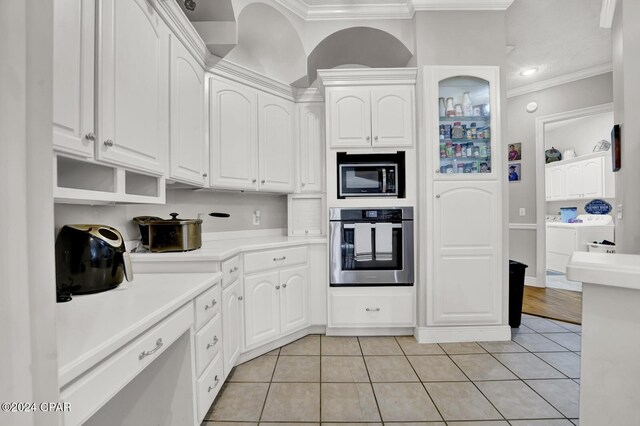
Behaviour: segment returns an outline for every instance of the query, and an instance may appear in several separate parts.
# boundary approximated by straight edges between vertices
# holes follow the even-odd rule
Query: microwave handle
[[[383,167],[382,170],[382,192],[383,194],[387,193],[387,172],[386,168]]]

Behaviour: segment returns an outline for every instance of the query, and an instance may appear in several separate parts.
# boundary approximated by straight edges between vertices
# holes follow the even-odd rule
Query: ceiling
[[[589,69],[605,64],[611,64],[611,31],[599,27],[602,0],[517,0],[506,10],[507,46],[514,46],[507,58],[507,88],[511,89]],[[536,66],[540,71],[526,78],[520,75],[521,70]]]
[[[406,0],[300,0],[304,3],[309,6],[322,6],[355,5],[360,5],[383,4],[398,4],[405,5],[409,2]]]

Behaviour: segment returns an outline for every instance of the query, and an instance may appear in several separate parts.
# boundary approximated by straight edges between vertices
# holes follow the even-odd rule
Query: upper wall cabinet
[[[324,129],[325,125],[324,118],[324,103],[319,103],[306,103],[298,105],[299,133],[299,178],[300,184],[299,191],[305,193],[310,192],[321,192],[324,190],[325,168],[325,144]]]
[[[216,77],[212,77],[210,81],[210,166],[211,170],[210,177],[210,186],[230,189],[257,189],[257,124],[257,94],[255,90],[231,81]]]
[[[328,100],[327,104],[330,111],[330,143],[332,148],[353,147],[386,147],[409,146],[413,145],[414,123],[414,88],[410,86],[382,86],[380,87],[338,87],[328,89]]]
[[[354,69],[320,70],[319,75],[326,90],[326,108],[328,120],[329,143],[331,148],[406,147],[413,146],[415,136],[415,88],[416,68],[400,68],[398,69]]]
[[[264,93],[259,93],[259,116],[258,120],[259,136],[259,190],[275,192],[294,192],[294,143],[293,139],[294,103],[276,96]]]
[[[217,188],[230,189],[258,190],[269,192],[289,193],[294,191],[294,106],[293,102],[214,75],[210,80],[210,170],[210,185]]]
[[[612,171],[610,152],[600,152],[576,158],[547,164],[545,168],[545,178],[546,200],[553,201],[598,198],[615,198],[615,175]]]
[[[176,37],[171,35],[171,64],[170,121],[171,125],[170,138],[170,178],[185,183],[204,187],[207,177],[207,142],[205,136],[205,88],[204,71],[192,56]]]
[[[84,157],[93,157],[95,136],[94,119],[94,50],[95,2],[74,0],[54,0],[54,7],[53,65],[53,143],[56,150]]]
[[[168,128],[169,46],[169,31],[158,14],[146,0],[102,0],[101,5],[101,15],[99,37],[98,107],[99,141],[97,148],[98,159],[115,164],[160,174],[164,172],[168,137]]]

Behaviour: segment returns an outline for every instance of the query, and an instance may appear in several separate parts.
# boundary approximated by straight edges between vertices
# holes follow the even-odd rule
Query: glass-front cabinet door
[[[431,125],[429,131],[432,140],[433,170],[435,179],[495,179],[500,165],[500,147],[497,143],[499,134],[498,121],[499,111],[497,99],[499,79],[498,69],[494,67],[432,67],[428,80],[430,87],[425,102],[429,104],[425,110],[430,116],[427,120]]]

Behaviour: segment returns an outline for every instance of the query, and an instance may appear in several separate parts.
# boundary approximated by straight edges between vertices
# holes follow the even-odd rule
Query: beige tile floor
[[[529,316],[524,314],[521,328],[512,330],[512,342],[418,344],[413,337],[332,337],[311,335],[234,368],[206,417],[203,426],[324,425],[460,425],[569,426],[578,423],[581,326]]]

